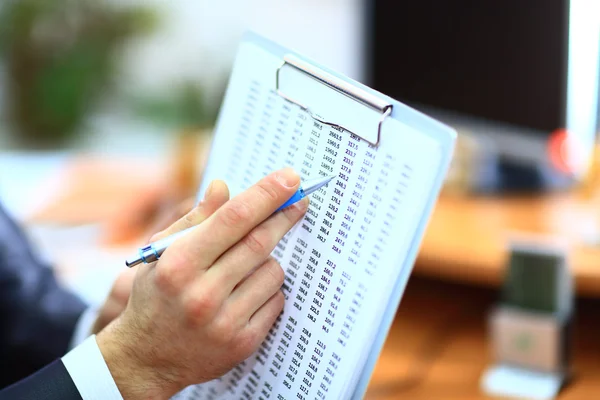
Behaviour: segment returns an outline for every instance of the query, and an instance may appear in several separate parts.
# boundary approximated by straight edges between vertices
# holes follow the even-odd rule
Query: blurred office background
[[[392,397],[403,390],[415,390],[413,398],[478,398],[477,378],[489,362],[486,309],[497,299],[509,262],[509,239],[515,232],[567,240],[576,295],[600,308],[600,210],[598,137],[600,129],[600,2],[593,0],[509,0],[499,1],[391,0],[234,0],[226,2],[199,0],[78,0],[5,0],[0,3],[0,200],[27,228],[42,253],[53,260],[63,280],[90,302],[99,302],[134,245],[152,229],[147,221],[195,192],[206,159],[213,126],[240,38],[246,30],[253,30],[437,118],[457,129],[459,136],[454,162],[422,247],[398,320],[391,333],[401,344],[387,344],[374,379],[381,384],[369,395],[373,398]],[[423,308],[440,307],[452,320],[431,321],[424,318]],[[439,328],[459,338],[431,336],[433,343],[420,340]],[[578,337],[579,346],[591,346],[590,354],[600,354],[600,349],[585,336]],[[425,377],[437,357],[447,361],[434,368],[433,382]],[[586,372],[590,383],[600,375],[597,369]],[[451,370],[457,367],[467,372],[454,380]],[[434,391],[417,395],[423,385]],[[588,392],[585,385],[571,397]],[[445,299],[455,295],[455,307]],[[588,367],[587,357],[577,365]],[[479,303],[472,313],[464,311]]]
[[[359,1],[294,1],[284,3],[270,0],[222,2],[184,0],[176,2],[157,0],[104,1],[100,2],[59,0],[51,2],[33,0],[11,1],[0,4],[0,142],[5,163],[0,176],[0,195],[11,212],[29,215],[38,204],[33,198],[31,186],[10,172],[12,163],[27,159],[23,167],[31,164],[31,151],[35,152],[38,163],[47,160],[44,176],[31,170],[26,175],[41,181],[61,167],[65,152],[106,157],[163,160],[168,157],[181,159],[180,172],[189,186],[191,165],[182,165],[190,156],[181,155],[181,149],[193,148],[202,151],[209,139],[239,41],[246,30],[253,30],[273,38],[357,79],[363,77],[364,5]],[[199,143],[193,143],[190,132],[197,133]],[[24,203],[32,205],[32,210],[24,210]]]
[[[135,113],[140,104],[132,104],[128,95],[153,104],[143,104],[149,107],[162,105],[165,119],[178,117],[167,113],[167,104],[157,104],[178,96],[176,89],[188,85],[199,91],[205,102],[209,114],[218,105],[239,41],[246,30],[250,29],[274,38],[356,79],[363,78],[363,4],[359,1],[293,1],[284,3],[273,0],[220,2],[186,0],[175,2],[156,0],[139,1],[131,0],[126,2],[114,1],[90,2],[88,23],[92,23],[95,13],[110,13],[104,25],[94,24],[87,36],[82,38],[80,44],[97,39],[106,42],[106,47],[97,49],[107,54],[61,53],[64,57],[78,57],[64,68],[76,68],[75,63],[86,62],[85,56],[109,58],[113,67],[106,79],[116,82],[109,92],[111,102],[105,102],[85,116],[86,126],[78,129],[65,144],[91,148],[110,142],[115,149],[130,136],[135,141],[147,137],[162,144],[162,140],[152,136],[158,129],[153,119],[145,128],[128,129],[125,124],[149,122]],[[53,41],[43,29],[54,31],[56,48],[67,50],[77,31],[59,33],[62,25],[69,16],[69,8],[85,8],[75,2],[60,0],[51,3],[28,0],[3,2],[4,13],[8,14],[11,8],[31,8],[35,35],[27,39],[27,32],[9,25],[7,44],[28,43],[31,47],[27,55],[22,51],[3,51],[2,104],[5,111],[12,102],[7,97],[7,80],[15,78],[7,75],[7,66],[25,62],[26,56],[45,55],[46,64],[36,66],[40,77],[52,67],[49,57],[48,45]],[[7,125],[3,124],[2,145],[23,145],[22,140],[14,140],[20,133],[7,131]],[[63,86],[50,89],[69,91],[69,85],[77,85],[77,81],[64,79]],[[35,10],[28,3],[49,3]],[[110,41],[113,35],[120,35],[120,41]],[[92,77],[81,75],[80,79],[94,81]],[[131,143],[126,141],[125,150],[129,150]],[[97,91],[101,93],[105,85],[100,85]],[[35,147],[37,142],[33,139],[29,145]],[[134,15],[118,15],[124,12]]]

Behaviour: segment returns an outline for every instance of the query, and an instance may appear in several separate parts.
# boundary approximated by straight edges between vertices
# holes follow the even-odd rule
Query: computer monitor
[[[375,0],[367,2],[367,52],[366,79],[374,88],[432,115],[455,127],[460,132],[468,132],[488,139],[500,156],[519,161],[549,164],[547,141],[553,133],[565,129],[576,138],[579,146],[589,150],[597,126],[600,19],[590,14],[600,15],[600,2],[557,0]],[[584,156],[580,147],[575,158]]]

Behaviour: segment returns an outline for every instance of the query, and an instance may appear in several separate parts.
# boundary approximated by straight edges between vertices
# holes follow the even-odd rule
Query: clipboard
[[[238,75],[251,74],[256,78],[272,84],[271,90],[288,103],[297,106],[318,123],[352,134],[376,148],[384,147],[390,126],[401,124],[405,129],[402,133],[411,132],[435,143],[441,157],[433,174],[432,182],[407,251],[398,267],[401,271],[392,286],[392,292],[380,322],[378,332],[371,345],[369,354],[357,376],[357,381],[352,398],[359,399],[364,396],[374,367],[392,323],[413,266],[424,233],[450,164],[457,134],[453,129],[414,109],[299,54],[253,32],[247,32],[242,40],[237,59],[244,57],[242,53],[251,47],[255,59],[264,57],[265,61],[250,72],[235,69],[226,92],[224,105],[221,109],[216,127],[216,138],[222,132],[230,129],[227,118],[236,108],[244,105],[235,98],[239,83],[233,78]],[[224,147],[216,148],[213,142],[203,180],[198,193],[198,199],[202,198],[211,178],[221,176],[225,167],[217,162],[209,162],[218,158]]]

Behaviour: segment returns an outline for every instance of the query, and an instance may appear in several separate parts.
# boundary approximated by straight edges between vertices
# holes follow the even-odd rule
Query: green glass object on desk
[[[536,252],[530,252],[523,249],[517,249],[512,252],[507,275],[503,290],[503,304],[522,309],[544,313],[554,313],[560,310],[560,284],[561,268],[565,268],[559,256],[552,254],[547,254]]]
[[[570,374],[573,302],[572,278],[568,264],[568,248],[560,237],[543,237],[527,234],[520,237],[515,237],[507,249],[509,253],[507,269],[502,291],[500,304],[496,305],[490,313],[489,325],[494,363],[483,375],[482,386],[486,393],[508,397],[519,396],[525,398],[553,398],[545,393],[556,395]]]

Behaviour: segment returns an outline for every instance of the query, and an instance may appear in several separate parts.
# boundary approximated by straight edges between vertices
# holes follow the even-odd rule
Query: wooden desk
[[[392,328],[374,372],[365,399],[370,400],[399,399],[421,400],[469,400],[489,398],[478,388],[481,375],[492,362],[490,354],[487,330],[487,313],[496,300],[497,290],[438,281],[426,278],[413,277],[409,283]],[[600,317],[600,301],[593,299],[578,301],[574,343],[573,381],[560,393],[559,400],[592,399],[600,398]]]
[[[587,204],[577,199],[575,195],[563,194],[556,194],[551,196],[506,198],[494,197],[453,197],[444,195],[440,198],[424,239],[415,270],[416,274],[473,283],[497,286],[501,281],[505,269],[507,254],[507,241],[511,232],[522,232],[549,235],[556,235],[570,242],[571,250],[570,259],[575,277],[577,292],[582,295],[600,297],[600,247],[585,246],[581,239],[591,227],[600,230],[600,204]]]
[[[442,195],[437,204],[422,245],[415,269],[415,274],[463,282],[496,286],[501,282],[505,269],[507,253],[507,244],[511,231],[560,236],[571,242],[571,260],[577,291],[581,295],[600,297],[600,247],[585,246],[582,239],[590,228],[600,229],[600,201],[585,203],[572,194],[556,194],[549,196],[504,198],[500,197],[465,197]],[[72,183],[62,197],[33,217],[32,222],[55,222],[81,224],[103,221],[107,227],[107,243],[113,244],[121,240],[128,241],[123,236],[141,234],[134,229],[138,220],[144,220],[164,191],[168,167],[153,160],[151,165],[147,160],[91,160],[87,158],[76,158],[62,177]],[[153,177],[154,181],[148,181],[148,176]]]

